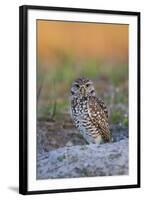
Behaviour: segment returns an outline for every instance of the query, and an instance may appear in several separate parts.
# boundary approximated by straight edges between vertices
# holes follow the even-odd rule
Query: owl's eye
[[[77,84],[74,85],[76,86],[74,87],[79,88],[79,85]]]
[[[93,90],[91,90],[90,93],[93,94],[96,92]]]
[[[86,84],[87,89],[90,85],[91,84]]]

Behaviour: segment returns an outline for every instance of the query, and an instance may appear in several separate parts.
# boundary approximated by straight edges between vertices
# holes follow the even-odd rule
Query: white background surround
[[[76,7],[97,9],[116,10],[121,10],[136,11],[141,12],[141,52],[144,52],[144,0],[136,0],[132,1],[130,0],[124,1],[126,0],[117,1],[111,0],[107,1],[103,0],[99,1],[91,0],[81,0],[77,1],[71,0],[67,1],[67,0],[28,0],[15,1],[6,0],[1,2],[0,22],[1,26],[0,36],[0,48],[1,56],[0,63],[1,61],[0,70],[0,82],[1,80],[0,89],[1,93],[0,114],[1,125],[0,126],[0,156],[1,160],[0,171],[0,199],[9,199],[13,200],[17,199],[21,200],[25,199],[42,199],[61,200],[72,199],[76,200],[83,199],[102,199],[100,200],[109,199],[118,199],[116,200],[129,198],[132,199],[143,199],[144,193],[144,182],[143,177],[142,180],[142,188],[138,189],[111,190],[103,191],[84,192],[68,193],[40,195],[29,196],[25,197],[17,193],[18,187],[18,127],[19,129],[18,120],[18,95],[19,97],[18,88],[19,88],[18,83],[19,74],[18,73],[19,69],[18,56],[19,50],[18,45],[19,41],[18,28],[18,6],[25,4],[33,4],[38,5],[53,6]],[[144,177],[144,157],[142,154],[142,158],[141,169],[142,169],[141,176]],[[144,106],[142,103],[141,108],[142,112],[142,123],[144,118]],[[144,90],[142,86],[141,101],[144,102]],[[141,67],[141,77],[144,77],[144,68]],[[144,59],[141,55],[141,66],[144,66]],[[144,142],[142,142],[141,151],[144,152]],[[144,130],[144,123],[141,124],[142,134]],[[144,78],[141,78],[141,85],[144,85]],[[144,136],[142,135],[140,140],[144,141]],[[132,86],[135,87],[135,82]]]

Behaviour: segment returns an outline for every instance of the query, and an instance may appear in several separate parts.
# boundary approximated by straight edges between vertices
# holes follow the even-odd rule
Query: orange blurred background
[[[128,25],[111,24],[89,23],[64,22],[59,21],[51,21],[37,20],[37,48],[38,58],[41,64],[49,62],[52,63],[56,61],[62,53],[70,54],[74,56],[76,60],[79,59],[84,59],[85,57],[90,58],[97,58],[101,59],[106,62],[110,62],[127,63],[128,61]]]

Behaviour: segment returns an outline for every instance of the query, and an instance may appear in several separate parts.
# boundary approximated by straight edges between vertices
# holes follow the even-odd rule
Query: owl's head
[[[76,97],[81,98],[91,96],[95,96],[95,91],[94,86],[92,81],[86,78],[79,78],[77,79],[72,83],[71,92],[72,97]]]

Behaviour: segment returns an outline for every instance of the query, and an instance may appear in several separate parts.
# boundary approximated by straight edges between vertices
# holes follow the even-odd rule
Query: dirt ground
[[[73,124],[73,123],[69,115],[65,115],[64,119],[62,116],[58,121],[56,120],[49,120],[51,119],[43,120],[38,120],[37,123],[37,149],[38,153],[48,152],[49,151],[63,147],[68,146],[80,145],[84,145],[88,143],[86,141],[83,137],[77,130]],[[112,142],[116,142],[128,137],[128,129],[127,127],[123,127],[119,125],[111,125],[110,128],[112,135]]]

